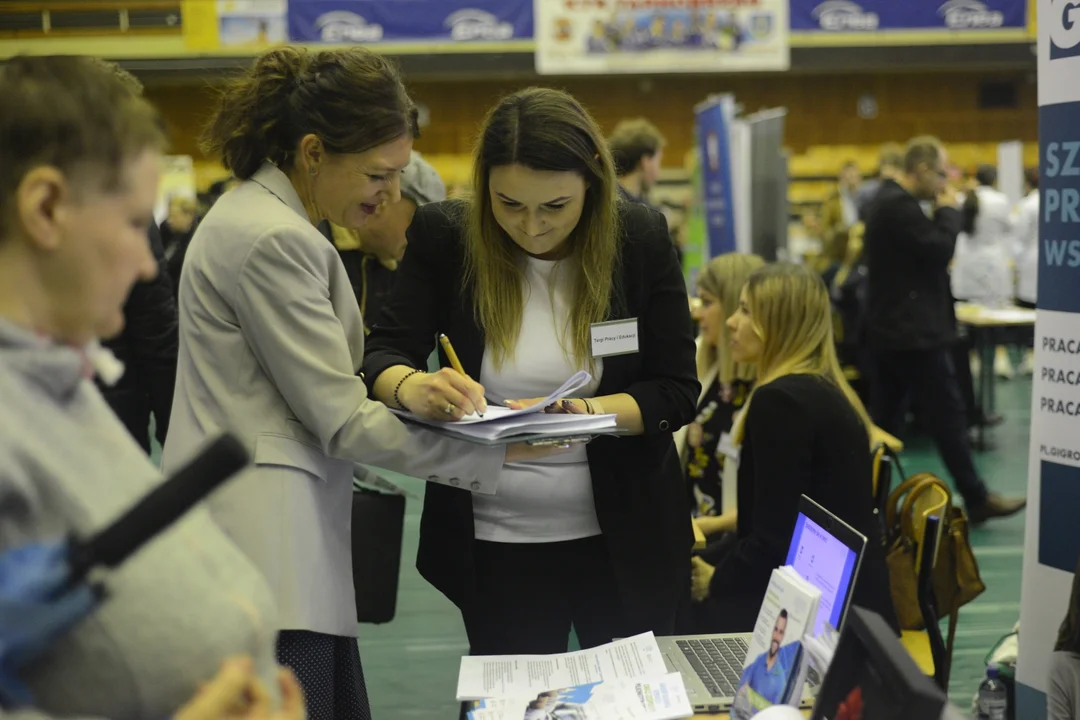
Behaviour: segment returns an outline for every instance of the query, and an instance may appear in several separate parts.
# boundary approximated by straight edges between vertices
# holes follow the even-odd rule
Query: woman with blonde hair
[[[752,389],[756,370],[753,365],[736,362],[730,350],[731,334],[724,320],[738,307],[739,294],[749,275],[764,264],[764,260],[755,254],[729,253],[713,259],[705,268],[697,280],[699,304],[693,312],[699,328],[696,362],[698,378],[702,386],[694,421],[677,433],[676,439],[685,472],[692,511],[702,532],[707,536],[735,529],[733,509],[723,513],[720,482],[725,460],[720,440],[730,432],[734,415],[742,408]]]
[[[701,622],[715,632],[738,632],[752,629],[773,568],[783,565],[795,524],[800,496],[805,493],[869,539],[853,596],[854,603],[880,613],[896,627],[880,534],[873,519],[870,444],[872,424],[860,400],[844,378],[835,352],[829,295],[821,278],[808,268],[788,263],[763,267],[752,274],[743,289],[737,310],[728,321],[734,360],[756,365],[759,380],[732,434],[738,449],[738,516],[736,545],[715,568],[695,558],[694,595],[701,602]]]
[[[565,652],[572,624],[584,648],[647,630],[671,635],[678,607],[688,594],[692,538],[672,432],[691,421],[700,387],[695,377],[693,330],[681,271],[662,215],[642,205],[618,200],[614,163],[597,123],[571,95],[554,90],[532,87],[503,98],[486,117],[477,146],[472,194],[468,200],[429,204],[418,210],[408,233],[409,242],[387,310],[386,323],[371,332],[364,370],[375,397],[389,404],[440,419],[456,418],[480,408],[471,398],[488,398],[516,406],[549,394],[580,369],[590,372],[593,380],[565,408],[568,412],[614,414],[621,432],[543,459],[507,463],[499,470],[497,495],[478,495],[432,484],[426,492],[417,565],[423,575],[461,609],[473,655]],[[438,333],[448,335],[469,378],[467,392],[448,392],[424,371]],[[625,353],[609,355],[590,340],[606,321],[618,321],[621,334],[633,337]]]

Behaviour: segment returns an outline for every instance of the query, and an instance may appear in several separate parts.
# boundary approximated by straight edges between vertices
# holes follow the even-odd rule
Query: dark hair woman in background
[[[688,594],[692,534],[672,431],[691,421],[700,386],[695,377],[693,331],[684,284],[663,216],[639,204],[619,201],[612,159],[596,123],[576,100],[564,92],[533,88],[504,97],[487,115],[476,150],[472,198],[424,206],[415,216],[384,325],[372,331],[364,369],[376,397],[390,404],[399,385],[401,404],[417,413],[457,399],[436,393],[432,377],[415,369],[425,367],[436,333],[448,334],[477,394],[516,400],[546,396],[577,370],[590,370],[594,381],[565,406],[568,412],[615,414],[623,437],[604,436],[549,458],[502,466],[496,496],[477,496],[429,485],[422,519],[418,566],[422,574],[461,609],[473,654],[565,652],[572,624],[585,648],[645,630],[671,634],[679,601]],[[605,357],[594,354],[589,332],[596,323],[625,319],[637,342],[631,353]]]
[[[215,518],[264,572],[277,598],[281,615],[278,658],[296,672],[304,688],[311,718],[330,720],[366,719],[370,714],[356,640],[357,616],[351,568],[351,499],[355,463],[368,463],[421,478],[443,473],[469,484],[499,471],[509,450],[470,446],[406,427],[381,404],[370,400],[359,371],[363,355],[364,325],[348,276],[335,248],[315,227],[324,219],[350,229],[363,227],[381,205],[399,200],[399,174],[408,162],[417,131],[416,111],[395,68],[381,56],[361,48],[315,52],[286,47],[264,53],[247,73],[226,88],[205,134],[206,145],[242,183],[214,205],[197,229],[186,255],[179,291],[180,351],[172,419],[163,459],[167,468],[178,466],[219,429],[232,431],[251,449],[256,467],[209,500]],[[447,371],[446,385],[466,382]]]

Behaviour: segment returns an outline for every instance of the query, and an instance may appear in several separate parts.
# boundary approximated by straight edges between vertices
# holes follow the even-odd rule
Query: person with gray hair
[[[417,209],[425,204],[445,200],[447,196],[445,184],[435,169],[418,152],[412,151],[408,165],[402,170],[399,181],[401,198],[398,202],[382,204],[375,214],[361,230],[349,230],[325,220],[319,228],[338,250],[359,303],[366,331],[381,323],[384,304],[392,287],[397,265],[403,256],[407,245],[406,231]]]

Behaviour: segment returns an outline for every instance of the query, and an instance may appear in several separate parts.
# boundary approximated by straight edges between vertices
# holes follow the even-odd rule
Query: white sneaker
[[[1011,379],[1016,375],[1007,351],[1005,347],[998,347],[995,354],[994,369],[996,376],[1003,379]]]
[[[1033,376],[1035,367],[1034,364],[1034,354],[1032,350],[1025,350],[1019,371],[1022,375],[1029,376]]]

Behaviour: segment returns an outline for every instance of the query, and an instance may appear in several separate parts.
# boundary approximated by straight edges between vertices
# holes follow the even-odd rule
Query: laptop
[[[822,595],[813,635],[820,635],[827,622],[837,630],[841,630],[849,607],[867,541],[866,537],[804,494],[800,499],[798,513],[785,564],[793,567],[797,573],[821,591]],[[695,712],[716,713],[731,709],[753,633],[752,631],[734,634],[662,637],[657,640],[669,672],[680,672]],[[802,705],[811,708],[813,701],[809,688],[820,683],[820,679],[809,675]]]

